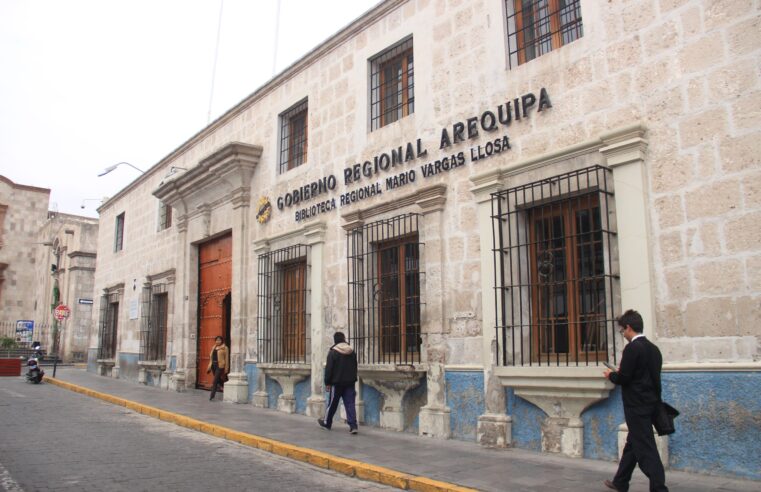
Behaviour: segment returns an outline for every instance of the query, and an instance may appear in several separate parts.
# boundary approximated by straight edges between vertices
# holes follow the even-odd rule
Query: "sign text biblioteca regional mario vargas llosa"
[[[282,210],[293,207],[299,207],[295,212],[295,221],[299,221],[337,209],[415,182],[419,177],[426,178],[462,167],[468,162],[475,162],[511,150],[509,136],[505,133],[495,138],[465,150],[453,151],[448,155],[422,164],[417,168],[394,172],[400,167],[410,162],[426,158],[428,153],[420,138],[391,150],[374,156],[372,158],[345,168],[343,172],[343,183],[345,188],[391,172],[395,174],[385,177],[385,187],[382,180],[343,192],[337,197],[331,197],[310,205],[306,203],[335,191],[339,181],[333,173],[294,189],[277,198],[277,209]],[[439,150],[445,151],[467,140],[478,138],[481,132],[492,133],[505,128],[513,122],[529,118],[533,111],[539,112],[552,107],[546,88],[541,88],[538,97],[530,92],[498,106],[495,111],[485,110],[478,116],[474,116],[441,130]]]

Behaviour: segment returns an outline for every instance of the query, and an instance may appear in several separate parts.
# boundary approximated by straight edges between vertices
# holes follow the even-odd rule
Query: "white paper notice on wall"
[[[138,314],[138,299],[134,299],[130,301],[129,308],[129,319],[132,320],[138,319],[139,315]]]

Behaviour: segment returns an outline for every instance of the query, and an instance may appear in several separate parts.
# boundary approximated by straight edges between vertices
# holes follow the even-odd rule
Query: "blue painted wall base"
[[[669,372],[662,375],[663,399],[682,412],[676,420],[676,433],[669,437],[670,469],[761,480],[761,468],[758,464],[761,451],[761,372]],[[617,461],[617,427],[625,421],[621,399],[621,390],[618,386],[611,392],[610,397],[588,408],[582,415],[584,426],[584,458]],[[513,446],[534,451],[541,451],[541,425],[546,416],[542,410],[527,401],[515,396],[512,388],[506,388],[507,412],[513,419],[512,428]],[[458,397],[449,394],[450,402]],[[453,421],[453,428],[462,424]]]

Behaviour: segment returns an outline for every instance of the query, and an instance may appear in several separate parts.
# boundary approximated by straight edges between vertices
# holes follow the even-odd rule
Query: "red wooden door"
[[[207,389],[211,389],[214,376],[206,372],[209,362],[209,356],[216,337],[221,335],[225,340],[225,344],[229,346],[228,333],[229,320],[226,313],[225,304],[225,297],[231,292],[232,272],[232,235],[227,235],[199,245],[199,320],[197,370],[197,387]]]

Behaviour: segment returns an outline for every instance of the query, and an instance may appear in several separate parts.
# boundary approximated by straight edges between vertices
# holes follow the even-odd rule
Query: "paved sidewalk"
[[[605,491],[602,481],[613,476],[616,463],[595,460],[566,458],[514,449],[487,449],[472,443],[450,440],[438,440],[361,426],[359,435],[349,435],[347,426],[337,421],[330,432],[320,429],[315,420],[299,415],[289,415],[273,410],[208,400],[208,392],[192,390],[182,394],[124,381],[97,376],[78,368],[61,368],[57,374],[57,379],[103,393],[178,414],[207,423],[335,456],[359,461],[369,465],[383,467],[414,476],[419,476],[485,491]],[[700,475],[667,470],[667,483],[671,491],[759,491],[761,483],[757,482]],[[635,492],[648,491],[647,479],[637,470],[630,491]]]

